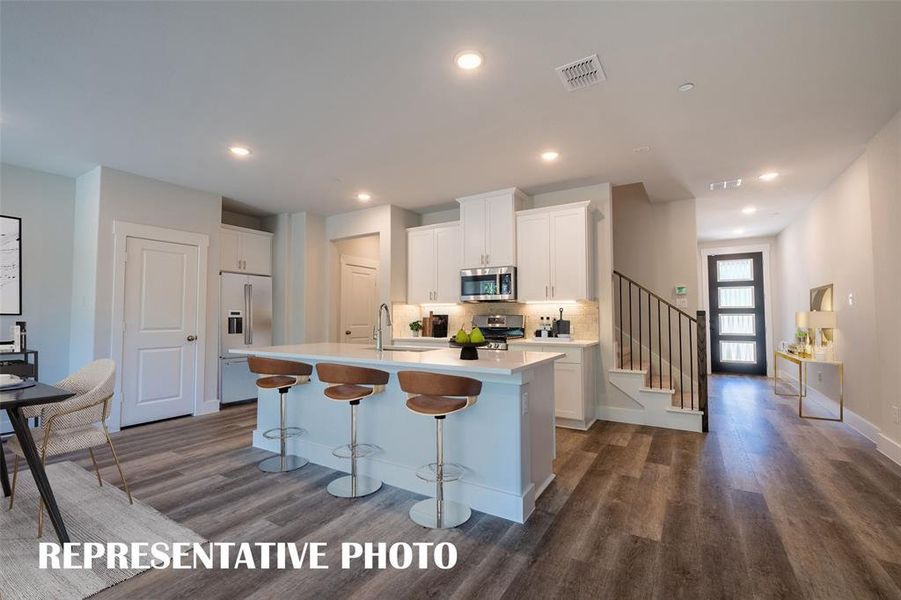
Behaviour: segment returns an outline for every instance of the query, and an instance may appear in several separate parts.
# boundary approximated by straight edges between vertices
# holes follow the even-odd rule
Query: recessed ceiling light
[[[741,235],[745,233],[745,229],[741,228],[738,228],[733,230],[733,234],[737,235]]]
[[[685,82],[678,87],[679,92],[686,92],[691,90],[695,88],[695,84],[691,82]]]
[[[371,195],[365,192],[361,192],[356,195],[357,199],[362,202],[367,202],[371,200]]]
[[[549,150],[551,151],[546,151],[541,154],[542,160],[549,162],[555,161],[559,157],[559,153],[556,151]]]
[[[767,182],[772,181],[779,177],[779,172],[768,172],[760,175],[759,180]]]
[[[644,146],[640,146],[633,148],[633,152],[638,153],[645,153],[650,151],[650,146],[646,145],[642,145]]]
[[[454,61],[459,68],[465,70],[474,70],[481,66],[483,59],[482,55],[476,51],[469,50],[461,52],[456,55]]]
[[[231,146],[227,149],[234,155],[240,157],[246,157],[252,154],[252,151],[248,148],[241,146]]]
[[[750,206],[747,206],[742,209],[742,213],[746,215],[751,215],[757,212],[757,208],[754,206],[748,205]]]

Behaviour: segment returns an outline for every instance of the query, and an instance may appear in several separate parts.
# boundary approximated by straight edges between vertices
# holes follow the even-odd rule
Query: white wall
[[[613,218],[616,225],[613,230],[614,260],[615,269],[666,299],[673,300],[673,286],[684,285],[688,287],[688,312],[693,314],[698,308],[697,243],[695,205],[695,200],[658,203],[650,203],[642,183],[613,187]]]
[[[901,423],[893,418],[892,407],[901,407],[901,388],[898,384],[898,375],[901,371],[901,312],[899,308],[901,304],[901,111],[872,139],[867,149],[874,263],[873,268],[877,325],[877,356],[879,375],[880,412],[877,420],[883,437],[880,446],[901,464]]]
[[[101,168],[98,167],[76,179],[75,210],[73,224],[73,249],[70,265],[73,276],[71,300],[71,316],[69,359],[70,369],[74,371],[93,360],[95,356],[96,290],[98,233],[100,205],[100,182]]]
[[[69,372],[70,309],[73,277],[71,266],[73,246],[73,221],[75,217],[75,180],[2,163],[0,167],[0,214],[22,218],[22,315],[0,317],[0,339],[10,339],[9,330],[15,321],[27,321],[28,347],[39,352],[39,374],[42,381],[52,382],[64,378]]]
[[[901,426],[893,420],[892,407],[901,405],[897,377],[901,369],[898,341],[901,336],[901,321],[897,315],[901,290],[901,207],[901,117],[901,112],[869,142],[865,152],[820,195],[799,218],[778,236],[779,272],[779,336],[790,340],[795,329],[794,312],[809,308],[809,288],[830,283],[834,284],[834,302],[837,315],[836,354],[845,364],[845,404],[852,413],[849,420],[870,433],[875,430],[880,449],[901,463]],[[853,294],[853,306],[849,301],[849,294]]]

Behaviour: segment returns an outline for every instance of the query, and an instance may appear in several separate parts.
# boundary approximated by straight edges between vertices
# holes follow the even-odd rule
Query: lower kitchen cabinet
[[[597,345],[583,348],[570,346],[523,344],[510,343],[510,350],[525,350],[562,353],[567,355],[554,363],[555,414],[557,426],[583,430],[587,430],[595,420],[596,373]]]

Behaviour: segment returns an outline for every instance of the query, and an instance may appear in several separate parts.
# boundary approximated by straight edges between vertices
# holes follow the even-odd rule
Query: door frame
[[[338,285],[338,304],[337,335],[338,343],[343,343],[344,334],[343,320],[344,316],[343,311],[343,274],[345,266],[354,265],[374,269],[375,273],[376,289],[376,302],[380,299],[379,281],[380,261],[372,259],[341,254],[339,258]]]
[[[707,313],[707,339],[710,340],[710,329],[709,284],[708,267],[709,257],[722,254],[732,254],[762,252],[762,261],[764,296],[765,351],[767,358],[774,347],[773,342],[772,289],[772,280],[770,268],[770,245],[765,243],[753,243],[745,245],[728,245],[712,247],[705,247],[700,249],[699,271],[699,280],[701,284],[698,295],[700,309]],[[712,374],[711,345],[707,343],[707,368],[708,374]],[[773,361],[767,359],[767,377],[773,377]]]
[[[205,381],[207,296],[207,273],[209,238],[207,234],[197,233],[120,221],[113,221],[114,243],[113,262],[113,305],[111,327],[111,357],[117,364],[114,397],[110,410],[109,427],[114,431],[121,429],[122,404],[122,380],[124,360],[126,246],[128,237],[195,246],[198,252],[197,329],[198,340],[196,345],[194,399],[193,416],[218,411],[218,397],[207,407],[204,397]]]

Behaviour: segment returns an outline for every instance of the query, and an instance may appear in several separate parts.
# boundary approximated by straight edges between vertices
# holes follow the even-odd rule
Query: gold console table
[[[774,393],[781,396],[793,396],[797,395],[799,404],[798,409],[799,417],[813,419],[831,421],[843,421],[843,362],[839,361],[820,360],[813,358],[803,357],[783,351],[775,351],[773,364],[774,376]],[[807,364],[831,365],[838,368],[839,378],[839,418],[811,416],[803,414],[803,399],[807,394]],[[798,394],[784,394],[777,391],[778,381],[778,366],[780,358],[796,364],[798,368]]]

